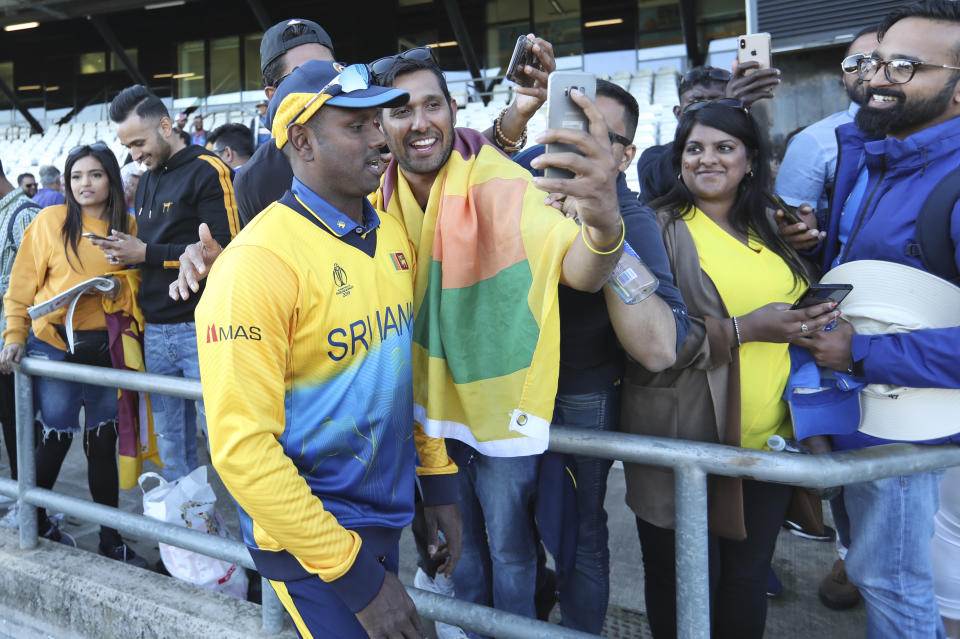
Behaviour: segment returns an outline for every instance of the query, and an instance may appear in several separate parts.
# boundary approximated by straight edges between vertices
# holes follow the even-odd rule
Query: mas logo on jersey
[[[399,252],[391,253],[391,257],[396,270],[401,271],[405,271],[409,270],[409,266],[404,254],[405,253]]]
[[[212,343],[224,341],[237,340],[260,341],[262,338],[260,327],[252,325],[236,325],[218,326],[215,324],[209,324],[206,330],[206,343]]]

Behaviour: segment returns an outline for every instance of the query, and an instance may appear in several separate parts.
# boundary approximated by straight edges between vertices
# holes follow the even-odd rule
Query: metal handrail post
[[[264,631],[269,634],[277,634],[281,632],[283,628],[284,616],[284,608],[268,579],[261,577],[261,601],[262,627]]]
[[[694,465],[682,465],[674,470],[676,511],[675,538],[677,636],[683,639],[708,639],[710,635],[710,616],[707,487],[707,476],[703,469]]]
[[[35,444],[34,413],[32,378],[18,369],[14,370],[18,478],[19,530],[20,549],[34,549],[38,544],[38,532],[37,507],[27,502],[23,498],[25,493],[36,486]]]

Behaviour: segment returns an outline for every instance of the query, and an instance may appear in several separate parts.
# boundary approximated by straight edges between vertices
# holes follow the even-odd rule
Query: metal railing
[[[569,427],[552,426],[549,445],[550,451],[673,468],[675,474],[676,512],[677,621],[679,638],[706,639],[710,636],[708,567],[707,475],[713,474],[800,486],[822,488],[960,465],[960,447],[892,444],[861,450],[810,456],[738,448],[723,445]],[[18,498],[20,505],[20,547],[28,550],[38,544],[36,506],[56,509],[74,517],[115,528],[135,538],[163,542],[250,568],[256,568],[244,544],[35,487],[34,422],[31,375],[199,400],[202,396],[199,381],[24,357],[16,372],[17,431],[19,482],[0,478],[0,494]],[[587,639],[593,635],[408,587],[408,592],[422,616],[504,639]],[[268,583],[263,583],[263,630],[272,633],[280,632],[283,622],[282,606]]]

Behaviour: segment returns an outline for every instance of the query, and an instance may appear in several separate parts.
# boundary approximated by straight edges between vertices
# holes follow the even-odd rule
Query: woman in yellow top
[[[790,368],[787,342],[831,323],[837,314],[831,303],[794,311],[789,309],[807,288],[807,275],[797,255],[781,240],[762,196],[769,180],[769,159],[763,135],[749,113],[738,101],[722,100],[694,104],[682,114],[673,146],[673,161],[678,174],[676,185],[666,196],[650,204],[655,208],[674,276],[691,316],[691,327],[673,367],[656,374],[628,360],[623,389],[621,424],[626,432],[711,442],[760,449],[772,434],[792,435],[788,409],[781,398]],[[713,637],[758,638],[763,635],[766,611],[766,586],[776,538],[793,494],[790,487],[745,480],[711,477],[709,503]],[[646,606],[654,638],[675,637],[674,490],[671,471],[629,464],[626,469],[628,505],[635,511],[645,567]],[[611,319],[619,335],[629,335],[623,328],[626,316],[612,310]]]
[[[7,318],[0,369],[8,373],[24,353],[30,357],[111,367],[105,315],[99,295],[84,295],[77,303],[72,322],[75,339],[74,353],[67,352],[65,319],[65,307],[32,321],[26,308],[50,299],[83,281],[124,268],[109,264],[102,251],[81,237],[85,232],[107,237],[112,229],[135,235],[135,220],[126,210],[121,176],[116,158],[103,142],[73,148],[67,157],[64,174],[68,181],[64,204],[44,208],[26,230],[11,272],[10,282],[3,304]],[[36,485],[51,490],[79,425],[79,408],[84,407],[85,423],[83,449],[87,457],[89,489],[95,502],[114,507],[118,505],[117,435],[118,395],[115,388],[34,377],[34,401],[44,429],[36,451]],[[144,567],[147,563],[127,546],[116,529],[101,527],[99,549],[106,556]],[[38,507],[40,535],[75,546],[72,539]],[[114,288],[105,294],[131,310],[135,302],[128,288],[112,276]]]

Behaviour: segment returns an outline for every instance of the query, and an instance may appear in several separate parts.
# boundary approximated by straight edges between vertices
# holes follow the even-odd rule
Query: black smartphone
[[[797,207],[793,207],[787,204],[777,195],[771,192],[765,192],[765,196],[774,209],[778,209],[783,211],[786,219],[790,224],[795,224],[803,222],[796,212]]]
[[[522,87],[531,87],[535,84],[535,80],[524,71],[526,65],[542,70],[542,66],[539,59],[534,53],[532,49],[534,45],[532,41],[524,35],[518,39],[505,75],[506,79]]]
[[[803,308],[826,302],[834,302],[838,304],[852,291],[853,286],[849,284],[812,284],[800,299],[793,305],[792,310]]]
[[[92,233],[82,233],[82,236],[88,238],[106,241],[112,241],[115,239],[111,237],[105,237]]]

